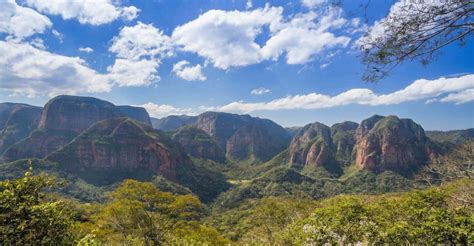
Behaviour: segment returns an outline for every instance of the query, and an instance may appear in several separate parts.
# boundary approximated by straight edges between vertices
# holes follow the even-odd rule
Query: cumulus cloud
[[[122,28],[118,36],[114,37],[109,51],[116,54],[117,58],[114,64],[108,67],[109,77],[112,81],[120,86],[145,86],[159,80],[158,69],[162,59],[173,55],[173,45],[170,38],[162,33],[163,32],[152,25],[139,22],[135,26],[131,26]]]
[[[257,9],[250,11],[233,11],[211,10],[201,15],[196,19],[174,29],[172,36],[175,42],[185,51],[194,52],[207,59],[216,67],[226,69],[232,66],[243,66],[256,63],[261,61],[260,51],[260,47],[255,41],[257,35],[261,33],[263,26],[268,25],[272,28],[279,24],[282,17],[283,8],[279,7],[267,7]]]
[[[48,29],[52,26],[52,22],[45,16],[35,11],[35,10],[17,5],[14,0],[4,0],[0,2],[0,31],[19,39],[25,38],[37,33],[43,33],[47,29]]]
[[[325,0],[301,0],[301,4],[306,7],[311,9],[323,4],[327,1]]]
[[[88,47],[80,47],[78,50],[82,52],[89,53],[93,52],[94,50],[92,48]]]
[[[198,64],[194,66],[190,66],[188,61],[183,60],[175,64],[174,63],[173,69],[172,71],[179,77],[185,80],[190,81],[194,81],[198,80],[203,81],[207,79],[202,73],[202,65]]]
[[[301,14],[296,16],[287,23],[282,24],[282,27],[276,32],[272,36],[261,50],[263,57],[277,59],[282,53],[286,53],[286,60],[288,64],[303,64],[311,61],[313,56],[320,53],[325,50],[338,46],[342,47],[346,47],[349,43],[351,39],[346,36],[337,36],[328,30],[343,27],[347,23],[346,19],[342,18],[342,10],[338,8],[331,8],[321,15],[314,12],[310,12],[306,14]]]
[[[178,108],[170,105],[164,104],[157,104],[150,102],[149,102],[142,105],[136,105],[145,108],[150,115],[151,116],[156,118],[160,118],[165,117],[171,115],[197,115],[198,113],[189,108]]]
[[[45,95],[49,97],[60,94],[69,94],[103,92],[110,91],[112,86],[104,75],[100,74],[88,67],[85,61],[77,57],[70,57],[54,54],[47,51],[36,48],[29,44],[19,43],[12,41],[0,41],[0,82],[0,89],[8,92],[12,95],[32,97],[39,95]]]
[[[105,0],[98,0],[94,1],[84,0],[67,0],[55,1],[33,0],[26,0],[27,5],[34,8],[43,13],[54,15],[60,15],[64,20],[77,19],[82,24],[99,25],[109,23],[119,18],[123,18],[127,20],[131,20],[137,17],[139,10],[135,6],[124,7],[116,5],[117,1]]]
[[[314,56],[328,49],[339,46],[346,47],[351,39],[345,35],[338,36],[331,31],[348,25],[347,20],[342,17],[342,10],[338,8],[330,8],[320,13],[311,12],[290,17],[288,21],[283,15],[283,8],[267,6],[249,11],[235,11],[211,10],[203,14],[196,19],[178,27],[174,30],[172,37],[182,50],[196,53],[211,62],[215,67],[223,69],[248,65],[258,63],[264,60],[277,59],[285,53],[287,64],[302,64],[311,61]],[[263,33],[264,28],[268,28],[269,38],[262,47],[256,41],[257,37]]]
[[[249,93],[252,95],[261,95],[266,94],[271,92],[271,90],[263,87],[261,87],[259,88],[254,89]]]
[[[245,5],[246,9],[251,9],[253,7],[253,3],[252,0],[247,0],[246,3],[246,7]]]
[[[433,80],[419,79],[403,89],[387,94],[382,94],[378,95],[369,89],[361,88],[352,89],[334,96],[327,95],[316,93],[312,93],[304,95],[295,95],[273,100],[269,102],[253,103],[237,102],[233,102],[218,108],[219,111],[248,112],[264,110],[299,109],[312,109],[327,108],[352,104],[369,105],[373,106],[398,104],[411,101],[439,99],[440,102],[453,102],[458,104],[469,102],[474,100],[474,74],[464,75],[464,76],[448,78],[441,78]]]

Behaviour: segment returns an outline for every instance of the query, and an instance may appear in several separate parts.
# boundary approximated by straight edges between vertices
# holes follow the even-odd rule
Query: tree
[[[374,24],[368,31],[357,43],[362,53],[362,61],[367,67],[362,79],[370,82],[377,81],[387,76],[392,69],[399,64],[407,60],[419,60],[423,64],[428,64],[438,53],[443,48],[453,43],[457,43],[461,45],[465,44],[466,40],[473,37],[474,27],[474,2],[469,0],[403,0],[395,3],[391,8],[387,16],[382,20]]]
[[[0,181],[0,241],[6,245],[60,245],[69,244],[74,241],[71,231],[72,221],[72,217],[68,210],[61,201],[51,201],[47,199],[44,192],[45,190],[55,188],[58,184],[54,178],[43,175],[33,176],[31,164],[29,170],[25,173],[23,178],[12,180]]]

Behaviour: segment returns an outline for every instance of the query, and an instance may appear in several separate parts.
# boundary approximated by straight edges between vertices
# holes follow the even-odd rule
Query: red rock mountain
[[[402,172],[415,170],[429,161],[430,157],[434,155],[431,145],[422,127],[409,119],[401,119],[395,116],[390,116],[384,117],[378,116],[374,116],[364,121],[363,121],[357,130],[357,143],[355,147],[356,157],[356,164],[359,169],[369,170],[375,172],[381,172],[387,170]]]
[[[11,103],[0,103],[0,155],[7,149],[14,144],[29,135],[31,131],[37,127],[41,112],[41,108],[25,104]]]
[[[82,133],[71,142],[59,150],[48,156],[47,160],[59,163],[67,170],[77,173],[87,173],[89,177],[91,173],[95,173],[106,172],[110,174],[120,172],[142,172],[162,175],[171,180],[177,180],[177,171],[180,167],[193,165],[190,160],[178,144],[177,144],[164,134],[145,124],[126,118],[114,118],[98,122]]]
[[[243,115],[215,112],[207,112],[198,116],[196,127],[204,131],[216,141],[220,148],[225,149],[226,155],[229,159],[238,161],[261,162],[267,161],[282,151],[287,148],[290,137],[289,133],[282,127],[270,120],[253,117],[247,115]]]

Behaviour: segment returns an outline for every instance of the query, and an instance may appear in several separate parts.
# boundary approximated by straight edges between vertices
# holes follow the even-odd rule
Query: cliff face
[[[269,120],[251,117],[247,115],[240,115],[224,113],[211,112],[207,112],[198,116],[196,127],[204,131],[216,141],[220,148],[224,149],[228,158],[241,161],[246,160],[253,162],[261,162],[266,161],[277,154],[282,151],[287,147],[290,137],[284,128]]]
[[[430,157],[434,154],[430,149],[429,141],[424,132],[423,128],[409,119],[400,119],[395,116],[389,116],[387,117],[374,117],[367,119],[371,122],[362,122],[360,127],[357,130],[357,143],[355,147],[356,155],[356,164],[359,169],[363,169],[370,170],[374,172],[381,172],[387,170],[402,172],[414,170],[427,163]]]
[[[145,108],[133,106],[123,105],[121,106],[117,106],[120,110],[125,116],[140,122],[147,124],[151,126],[152,125],[149,114],[148,113],[145,109]]]
[[[0,106],[0,154],[17,142],[29,135],[31,131],[37,127],[41,112],[41,108],[29,105],[23,104],[6,103],[2,103]]]
[[[345,166],[351,165],[354,159],[353,156],[353,149],[355,145],[356,141],[355,133],[357,128],[358,128],[358,124],[354,122],[346,121],[347,122],[338,123],[331,126],[331,133],[332,141],[334,145],[335,149],[335,157],[337,161],[341,164]]]
[[[195,125],[197,121],[197,117],[193,116],[179,115],[181,116],[171,116],[165,117],[160,119],[152,118],[152,122],[153,128],[164,131],[175,131],[179,128],[186,125]]]
[[[98,122],[61,149],[48,156],[47,160],[59,163],[67,170],[81,174],[86,173],[85,178],[90,178],[94,172],[100,173],[103,172],[107,173],[126,172],[124,173],[142,172],[162,175],[171,180],[177,180],[178,168],[185,166],[192,166],[191,162],[179,145],[175,143],[162,133],[153,129],[149,126],[127,118],[115,118]]]
[[[334,155],[331,137],[331,131],[329,127],[323,124],[317,122],[315,123],[309,124],[304,127],[296,134],[291,142],[289,149],[290,155],[290,164],[296,166],[316,167],[334,164]]]
[[[192,156],[202,158],[209,159],[213,160],[217,162],[225,162],[225,154],[224,152],[211,137],[202,130],[192,126],[184,126],[179,129],[173,134],[172,139],[182,145],[186,152]]]
[[[79,133],[98,121],[111,118],[124,116],[120,109],[111,103],[96,98],[72,96],[59,96],[50,100],[45,106],[42,113],[38,127],[39,129],[58,130],[71,130]]]

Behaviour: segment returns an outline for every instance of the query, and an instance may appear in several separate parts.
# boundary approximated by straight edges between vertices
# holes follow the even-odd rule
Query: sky
[[[284,126],[299,126],[318,121],[329,125],[346,120],[358,122],[374,114],[395,115],[404,118],[411,118],[429,130],[461,129],[474,127],[474,43],[471,37],[464,46],[453,44],[446,47],[430,65],[424,66],[417,62],[406,62],[396,67],[389,76],[376,83],[367,83],[361,79],[364,68],[356,47],[365,32],[382,23],[386,14],[396,14],[396,7],[400,2],[392,0],[371,1],[366,10],[360,5],[368,1],[345,1],[338,7],[321,0],[265,1],[233,0],[140,0],[95,1],[81,0],[0,0],[0,102],[20,102],[41,106],[54,96],[65,94],[97,97],[119,105],[136,105],[145,107],[151,116],[159,118],[169,115],[184,114],[194,115],[207,111],[219,111],[251,115],[271,119]]]

